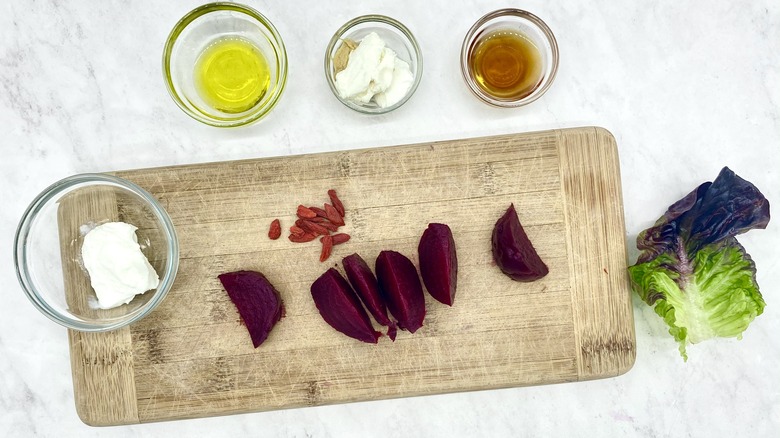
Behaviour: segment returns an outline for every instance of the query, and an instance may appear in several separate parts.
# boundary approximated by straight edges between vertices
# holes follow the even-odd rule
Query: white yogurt
[[[156,288],[159,283],[159,276],[141,251],[135,232],[138,227],[122,222],[109,222],[96,227],[86,234],[81,252],[84,265],[89,273],[91,284],[97,295],[99,307],[105,309],[113,308],[130,302],[137,295]]]
[[[395,58],[395,67],[393,71],[393,76],[389,86],[382,92],[375,94],[373,98],[377,105],[383,108],[393,105],[405,97],[414,82],[414,77],[410,69],[409,64],[402,60]]]

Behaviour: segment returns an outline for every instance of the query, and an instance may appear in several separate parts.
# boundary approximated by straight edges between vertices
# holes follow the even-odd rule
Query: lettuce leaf
[[[734,236],[756,228],[766,228],[770,218],[768,201],[755,186],[725,167],[714,181],[705,183],[671,206],[655,225],[639,234],[636,245],[641,251],[636,264],[628,268],[633,289],[670,327],[669,332],[679,344],[680,354],[687,360],[686,346],[716,337],[740,337],[753,320],[762,313],[765,305],[755,278],[756,269],[753,261]]]

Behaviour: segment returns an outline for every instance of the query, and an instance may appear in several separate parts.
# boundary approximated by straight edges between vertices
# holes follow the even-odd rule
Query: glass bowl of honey
[[[272,110],[279,100],[285,87],[287,76],[287,54],[281,37],[271,22],[258,11],[240,4],[216,2],[201,6],[188,13],[175,25],[166,42],[163,54],[163,66],[164,78],[169,92],[175,103],[188,115],[201,122],[218,127],[232,127],[245,125],[258,121]]]
[[[498,10],[487,14],[478,20],[469,30],[463,42],[461,53],[461,70],[465,81],[472,93],[485,103],[498,107],[519,107],[535,101],[544,94],[551,85],[557,72],[559,57],[557,42],[550,28],[538,17],[524,10],[510,8]]]

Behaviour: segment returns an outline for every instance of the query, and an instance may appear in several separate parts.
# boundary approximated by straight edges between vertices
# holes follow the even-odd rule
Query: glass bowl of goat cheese
[[[408,28],[396,20],[383,15],[364,15],[351,20],[338,29],[330,41],[326,50],[324,67],[327,81],[334,95],[346,106],[358,112],[369,114],[383,114],[397,109],[409,100],[419,85],[423,70],[423,59],[418,43]]]
[[[17,277],[22,288],[35,307],[50,319],[67,328],[89,332],[101,332],[119,329],[143,318],[160,304],[172,286],[178,269],[179,255],[178,239],[171,219],[159,202],[147,191],[130,181],[107,174],[82,174],[66,178],[53,184],[36,197],[22,216],[15,236],[14,255]]]

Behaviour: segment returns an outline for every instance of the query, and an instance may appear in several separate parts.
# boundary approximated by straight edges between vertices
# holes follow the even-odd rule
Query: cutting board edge
[[[567,239],[570,256],[570,269],[581,274],[571,276],[573,301],[579,300],[578,306],[573,303],[575,326],[578,330],[575,335],[579,381],[616,377],[627,373],[634,365],[636,358],[636,337],[630,284],[626,268],[628,257],[625,236],[625,224],[618,150],[616,139],[610,131],[602,127],[587,127],[558,130],[562,192],[564,196],[564,213],[567,217],[564,223],[571,224],[568,217],[573,210],[585,211],[594,198],[607,201],[610,194],[619,202],[601,202],[602,221],[612,222],[613,228],[588,221],[578,227],[570,227]],[[595,283],[603,285],[614,298],[610,304],[617,302],[617,306],[608,306],[609,317],[602,320],[602,313],[594,310],[592,291],[583,289],[581,285]],[[601,277],[601,272],[583,271],[583,265],[578,260],[589,258],[596,253],[604,267],[603,271],[606,277]],[[587,169],[597,167],[607,171],[617,184],[609,185],[589,174]],[[603,329],[604,324],[614,324],[614,328],[629,327],[628,332],[608,331],[612,334],[619,333],[617,338],[604,337],[599,331]],[[582,238],[585,231],[598,235],[599,239]],[[623,232],[611,235],[606,231],[616,229]],[[608,248],[598,247],[599,242],[607,242]],[[615,189],[616,193],[609,193],[609,189]]]
[[[135,383],[131,334],[128,326],[114,331],[105,333],[93,333],[68,330],[68,334],[75,408],[78,416],[84,424],[95,427],[135,424],[140,423]],[[116,376],[124,387],[120,388],[90,384],[98,374]]]
[[[138,424],[149,424],[170,421],[177,421],[204,418],[211,418],[224,416],[282,411],[293,409],[305,409],[359,403],[367,403],[423,397],[446,396],[455,394],[474,393],[488,391],[506,390],[571,383],[576,383],[584,381],[575,377],[570,379],[566,378],[555,380],[535,381],[497,386],[454,389],[450,389],[432,393],[428,392],[412,393],[397,395],[380,396],[370,399],[359,398],[321,402],[314,404],[298,404],[281,407],[247,408],[203,414],[197,413],[190,415],[173,416],[157,418],[145,418],[140,414]],[[116,423],[113,425],[123,425],[135,423]]]
[[[469,142],[475,140],[494,140],[508,139],[519,135],[528,136],[540,136],[545,135],[556,136],[563,132],[594,128],[607,130],[604,128],[591,126],[587,127],[555,128],[535,131],[489,135],[426,141],[403,144],[396,144],[374,147],[360,147],[353,149],[347,149],[286,155],[273,155],[262,157],[252,157],[229,160],[192,163],[123,169],[117,169],[101,172],[122,177],[118,174],[132,174],[154,170],[173,170],[186,167],[190,168],[253,162],[259,160],[285,160],[329,154],[348,153],[360,153],[380,149],[409,148],[429,147],[454,142]]]
[[[632,350],[631,348],[625,362],[621,363],[617,373],[614,377],[620,376],[629,372],[635,364],[636,360],[636,334],[635,317],[633,307],[633,291],[628,273],[627,267],[629,264],[628,245],[626,239],[627,235],[625,223],[625,214],[622,189],[622,177],[619,158],[619,151],[616,139],[612,132],[605,128],[601,127],[595,127],[597,135],[608,137],[611,149],[615,155],[615,162],[617,165],[615,169],[616,177],[620,184],[616,185],[618,199],[622,200],[617,206],[619,211],[618,216],[620,223],[620,228],[623,230],[622,249],[621,255],[625,263],[625,269],[621,270],[624,278],[621,282],[624,286],[627,293],[624,304],[624,314],[626,318],[625,324],[631,329],[630,337]]]

